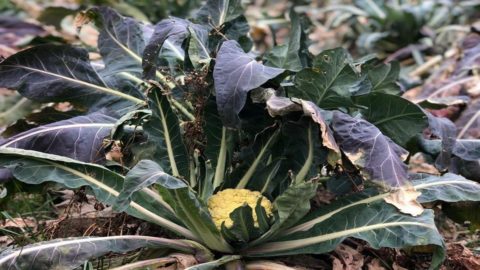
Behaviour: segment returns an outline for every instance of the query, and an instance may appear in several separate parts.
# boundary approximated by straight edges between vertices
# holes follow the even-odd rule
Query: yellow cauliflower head
[[[225,189],[210,197],[208,201],[208,209],[216,226],[220,229],[223,222],[225,222],[225,226],[229,228],[233,226],[233,222],[230,218],[230,214],[237,208],[243,206],[246,202],[252,209],[255,228],[259,226],[255,209],[258,201],[261,197],[260,205],[264,208],[267,215],[272,217],[272,203],[258,191],[253,191],[246,189]]]

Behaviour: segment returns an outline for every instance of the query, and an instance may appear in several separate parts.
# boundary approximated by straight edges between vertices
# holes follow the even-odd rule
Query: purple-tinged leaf
[[[350,115],[337,111],[333,113],[332,125],[335,137],[340,147],[353,164],[359,167],[368,180],[372,180],[396,187],[401,186],[407,182],[407,167],[403,161],[408,152],[396,144],[390,139],[382,134],[379,129],[372,124],[362,119],[351,117]]]
[[[165,19],[156,24],[154,28],[154,32],[143,53],[143,59],[142,63],[144,74],[144,78],[148,79],[152,79],[155,77],[157,57],[162,47],[167,39],[173,40],[173,43],[181,42],[186,39],[189,35],[188,27],[191,23],[187,20],[171,17],[173,18]]]
[[[220,27],[225,23],[233,20],[237,18],[243,14],[243,9],[241,4],[242,0],[208,0],[206,4],[201,8],[198,11],[195,15],[195,18],[202,23],[208,25],[212,24],[215,27]]]
[[[142,63],[144,78],[149,79],[153,79],[155,76],[157,66],[156,62],[160,51],[163,48],[168,49],[170,54],[175,54],[183,60],[184,52],[182,48],[182,44],[190,35],[189,27],[198,34],[205,35],[206,29],[204,26],[195,24],[183,19],[173,17],[171,18],[162,20],[154,26],[154,32],[143,53],[143,59]],[[164,44],[169,43],[169,48],[166,48]]]
[[[444,118],[436,117],[429,113],[427,113],[428,121],[430,130],[433,135],[441,139],[442,143],[442,148],[435,162],[435,166],[440,170],[445,170],[449,167],[452,152],[455,146],[456,140],[456,127],[448,118]]]
[[[105,160],[105,154],[102,147],[103,139],[108,136],[115,123],[116,119],[99,113],[95,113],[85,116],[80,116],[38,127],[18,134],[4,141],[0,144],[0,148],[18,148],[28,150],[33,150],[67,157],[81,161],[87,162],[98,163]]]
[[[80,267],[87,261],[102,256],[111,252],[125,253],[140,248],[146,248],[157,249],[165,252],[173,250],[189,254],[200,254],[206,257],[210,255],[203,247],[198,244],[190,242],[186,240],[176,240],[146,236],[132,235],[124,235],[120,236],[92,237],[83,237],[59,239],[37,243],[14,249],[7,249],[0,254],[0,269],[37,269],[41,270],[48,269],[75,269]]]
[[[360,96],[354,99],[357,104],[365,106],[367,108],[360,110],[365,119],[379,128],[381,132],[393,140],[394,142],[403,147],[407,147],[408,142],[415,136],[421,134],[427,125],[427,117],[422,109],[417,105],[399,96],[378,92],[374,92],[369,94]]]
[[[106,7],[94,7],[88,11],[88,14],[94,18],[97,26],[100,30],[100,34],[98,40],[98,47],[104,63],[108,71],[108,75],[114,75],[119,72],[127,72],[140,75],[142,70],[141,65],[141,56],[145,48],[148,30],[145,28],[152,28],[151,26],[147,26],[132,18],[122,16],[113,9]]]
[[[131,92],[131,88],[127,89],[117,88],[105,81],[90,64],[88,53],[86,50],[64,45],[40,45],[17,53],[0,62],[0,87],[4,87],[18,91],[23,96],[38,102],[59,102],[68,101],[83,106],[87,106],[93,112],[108,106],[115,111],[128,110],[129,105],[136,104],[143,104],[144,102],[138,95],[138,91]]]
[[[245,103],[249,91],[260,86],[269,80],[274,78],[284,72],[284,69],[267,67],[257,62],[244,52],[238,43],[232,39],[223,43],[217,55],[216,62],[213,74],[216,93],[217,107],[225,126],[232,127],[238,127],[240,123],[238,115]]]

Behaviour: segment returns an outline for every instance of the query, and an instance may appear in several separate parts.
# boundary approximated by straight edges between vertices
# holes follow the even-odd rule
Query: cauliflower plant
[[[227,228],[231,228],[233,226],[233,222],[230,218],[230,214],[237,208],[247,204],[253,209],[255,208],[259,199],[261,198],[260,204],[265,210],[267,216],[272,216],[272,203],[258,191],[253,191],[246,189],[225,189],[212,196],[208,201],[208,208],[214,222],[219,230],[224,221]],[[253,210],[254,227],[259,227],[256,212]]]

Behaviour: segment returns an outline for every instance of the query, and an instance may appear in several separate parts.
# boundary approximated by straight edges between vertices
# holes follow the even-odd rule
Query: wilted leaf
[[[267,67],[257,62],[245,53],[237,42],[233,40],[229,40],[224,42],[217,54],[215,67],[213,73],[216,95],[217,104],[219,113],[223,120],[224,124],[229,127],[237,127],[240,123],[238,115],[245,103],[249,91],[259,86],[281,74],[285,70],[277,68]]]
[[[270,116],[274,117],[279,116],[283,116],[296,111],[300,111],[302,110],[302,106],[300,103],[301,100],[294,99],[292,98],[282,97],[276,96],[274,93],[266,102],[267,109],[270,115]]]
[[[357,250],[349,246],[344,244],[340,244],[334,251],[334,253],[338,254],[346,266],[338,269],[339,270],[351,270],[362,269],[364,262],[363,254],[362,254]]]
[[[386,197],[383,199],[388,203],[394,205],[400,212],[414,216],[417,216],[423,213],[424,210],[421,204],[417,202],[417,198],[422,194],[417,191],[411,186],[405,186],[393,191]]]
[[[467,104],[470,100],[471,99],[467,96],[447,96],[443,97],[432,97],[417,101],[415,102],[423,108],[431,109],[435,109],[436,110],[446,108],[450,106],[459,105],[463,105]]]
[[[335,162],[340,159],[341,153],[339,148],[333,136],[333,132],[327,124],[323,116],[324,111],[322,110],[313,103],[309,101],[303,101],[302,99],[302,104],[304,113],[312,118],[312,120],[320,126],[321,134],[322,141],[323,145],[335,153],[335,158],[331,161]]]
[[[356,103],[367,107],[369,109],[361,110],[366,120],[378,127],[382,132],[396,143],[403,147],[406,147],[407,143],[415,136],[422,133],[422,132],[427,125],[427,117],[421,108],[417,105],[399,96],[373,92],[373,93],[355,98]]]
[[[340,147],[350,160],[354,164],[359,167],[369,180],[379,181],[391,186],[402,186],[407,180],[407,166],[402,162],[408,152],[397,145],[387,137],[380,132],[375,126],[364,120],[359,118],[355,118],[335,110],[333,115],[332,126],[336,139]]]

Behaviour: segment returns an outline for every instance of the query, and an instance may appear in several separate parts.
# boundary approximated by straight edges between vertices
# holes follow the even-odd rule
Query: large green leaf
[[[67,101],[87,107],[94,111],[108,106],[117,111],[122,112],[128,105],[145,104],[138,91],[129,87],[117,89],[107,84],[93,68],[90,63],[87,51],[69,46],[63,45],[41,45],[20,52],[9,57],[0,63],[0,86],[16,90],[25,97],[40,102],[60,102]]]
[[[120,72],[126,72],[134,75],[140,78],[142,71],[141,65],[142,61],[141,56],[145,47],[146,41],[151,33],[151,26],[147,26],[129,17],[124,17],[111,8],[105,7],[95,7],[87,11],[88,15],[94,18],[96,26],[99,28],[100,32],[98,40],[98,47],[106,68],[108,69],[108,76],[112,76]]]
[[[251,145],[243,148],[243,157],[242,164],[233,170],[230,176],[236,188],[245,188],[256,184],[249,182],[255,178],[256,173],[259,173],[267,165],[267,161],[272,151],[273,146],[279,137],[280,129],[274,127],[270,127],[255,136],[255,138]]]
[[[322,253],[333,249],[346,237],[356,237],[367,241],[375,248],[388,246],[393,247],[401,247],[430,244],[441,246],[442,242],[441,237],[436,230],[433,220],[433,214],[431,210],[426,210],[419,218],[399,213],[397,209],[382,200],[390,193],[369,189],[361,193],[357,193],[343,198],[310,213],[294,226],[284,231],[270,243],[262,244],[247,251],[249,256],[259,256],[259,254],[271,256],[306,253]],[[416,190],[423,194],[419,197],[419,202],[430,202],[438,199],[450,202],[463,201],[480,201],[479,192],[480,184],[467,180],[460,176],[447,174],[441,177],[421,175],[415,177],[412,182]],[[433,267],[442,260],[440,248],[437,252]]]
[[[205,30],[201,31],[197,30],[197,31],[191,27],[188,28],[190,35],[188,46],[188,57],[192,65],[195,69],[199,69],[208,68],[211,61],[210,52],[208,48],[208,35],[209,33]]]
[[[151,155],[143,158],[150,158],[157,162],[169,173],[176,177],[182,177],[188,180],[189,172],[189,163],[187,153],[180,129],[180,123],[178,118],[172,109],[167,96],[159,88],[152,88],[148,96],[148,105],[152,111],[152,115],[149,121],[144,125],[144,129],[149,137],[146,147]]]
[[[213,189],[219,186],[223,183],[225,176],[225,172],[227,164],[230,164],[233,153],[233,143],[234,131],[223,126],[222,121],[218,113],[217,106],[214,99],[208,99],[204,112],[204,119],[205,119],[203,128],[207,141],[206,146],[204,150],[204,154],[215,170],[215,174],[213,182]]]
[[[230,218],[233,222],[233,226],[227,228],[223,223],[221,229],[222,233],[225,237],[229,243],[238,248],[245,246],[250,240],[255,238],[260,235],[259,229],[254,226],[253,209],[247,204],[242,205],[230,213]]]
[[[370,82],[366,79],[366,75],[358,74],[355,70],[350,56],[345,49],[341,48],[328,50],[321,53],[315,57],[312,68],[306,68],[297,73],[294,81],[296,87],[289,90],[289,96],[310,100],[323,109],[335,108],[349,106],[353,105],[350,98],[353,94],[366,92],[370,90],[371,86]]]
[[[193,232],[195,239],[198,239],[210,248],[218,251],[227,252],[231,251],[230,247],[225,241],[215,226],[211,218],[207,208],[197,197],[195,193],[181,180],[165,173],[161,167],[153,161],[143,160],[127,176],[127,181],[121,194],[117,195],[120,206],[130,200],[130,196],[146,186],[154,183],[158,185],[157,188],[162,195],[162,203],[167,202],[171,207],[164,207],[174,212],[175,216]]]
[[[366,120],[378,127],[382,132],[402,147],[406,147],[408,141],[418,134],[421,134],[428,124],[427,117],[421,108],[417,105],[399,96],[398,96],[375,92],[370,94],[360,96],[355,99],[356,103],[367,107],[369,109],[361,110]]]
[[[125,177],[124,186],[118,197],[116,206],[121,211],[128,207],[131,200],[132,195],[138,191],[157,183],[168,189],[172,189],[186,187],[186,184],[178,179],[164,172],[164,170],[156,163],[150,160],[142,160],[129,171]],[[172,212],[174,212],[166,202],[164,206]]]
[[[306,215],[310,210],[310,200],[316,193],[318,185],[317,183],[307,182],[292,186],[275,199],[274,204],[274,208],[276,211],[275,216],[275,220],[270,229],[257,240],[252,243],[252,245],[257,245],[265,242],[281,230],[288,228],[296,223]]]
[[[184,52],[182,45],[186,39],[190,38],[190,29],[198,35],[206,36],[208,31],[203,25],[194,24],[187,20],[178,18],[170,17],[172,18],[165,19],[156,24],[152,35],[143,53],[143,59],[142,64],[144,72],[144,77],[148,79],[153,79],[156,74],[158,78],[157,65],[157,59],[160,52],[161,52],[162,56],[173,63],[175,63],[177,59],[183,62],[184,58]]]
[[[397,82],[400,70],[400,64],[397,62],[393,62],[386,64],[381,63],[377,64],[371,62],[364,65],[362,65],[362,69],[368,70],[367,71],[368,78],[372,85],[372,92],[377,92],[395,95],[401,94],[401,89]]]
[[[247,251],[246,255],[251,257],[289,255],[311,253],[318,254],[331,251],[347,237],[353,237],[367,241],[374,248],[387,247],[398,248],[431,244],[437,246],[434,262],[439,263],[443,257],[443,242],[442,237],[437,231],[432,210],[425,210],[422,215],[414,217],[400,213],[395,207],[382,201],[378,201],[373,203],[357,205],[339,213],[333,214],[328,218],[305,231],[299,231],[252,248]],[[318,212],[325,212],[319,208]]]
[[[105,161],[105,152],[102,145],[104,138],[108,136],[115,123],[116,119],[98,112],[83,116],[79,116],[45,125],[34,128],[18,134],[4,141],[0,144],[0,148],[17,148],[31,150],[68,157],[85,162],[100,163]]]
[[[476,182],[466,179],[459,175],[448,173],[442,176],[426,175],[424,174],[415,176],[415,178],[412,183],[416,189],[421,191],[421,194],[417,200],[422,203],[430,202],[439,200],[440,201],[450,202],[469,201],[480,201],[480,184]]]
[[[280,45],[274,47],[266,54],[265,58],[267,61],[266,65],[281,68],[288,70],[297,72],[301,70],[303,67],[299,54],[301,49],[302,35],[302,30],[299,19],[297,13],[292,10],[290,13],[291,27],[290,31],[290,35],[288,43]]]
[[[284,70],[279,68],[267,67],[259,63],[254,59],[243,51],[239,43],[234,40],[229,40],[222,43],[221,47],[217,54],[213,75],[215,87],[216,99],[219,113],[222,118],[224,125],[228,127],[239,127],[240,121],[238,115],[244,106],[247,99],[248,92],[258,87],[281,74]]]
[[[8,148],[4,148],[0,150],[0,165],[10,168],[15,178],[28,184],[40,184],[44,182],[51,181],[59,183],[69,188],[78,188],[84,186],[90,187],[97,199],[100,201],[110,205],[114,205],[123,185],[124,177],[101,166],[93,164],[85,163],[59,156],[46,154],[40,152]],[[126,210],[127,213],[139,218],[147,220],[164,227],[174,232],[191,239],[197,238],[188,230],[181,226],[176,224],[164,217],[170,215],[168,209],[165,209],[163,202],[155,197],[154,192],[141,190],[142,196],[135,197]]]
[[[242,0],[207,0],[206,4],[201,8],[198,11],[193,18],[206,25],[212,25],[217,28],[223,25],[224,23],[229,22],[235,19],[243,14],[243,9],[241,4]]]
[[[192,232],[200,238],[202,243],[214,250],[226,253],[232,252],[232,249],[222,236],[220,232],[216,227],[205,204],[197,198],[194,192],[187,187],[167,191],[171,194],[171,204],[174,209],[177,216]]]
[[[51,269],[73,269],[82,265],[85,261],[105,255],[111,252],[123,253],[142,248],[162,249],[166,251],[174,251],[196,255],[197,254],[205,259],[211,257],[207,249],[202,247],[197,243],[185,240],[175,240],[155,237],[134,235],[126,235],[122,236],[96,237],[89,237],[69,238],[37,243],[16,249],[3,251],[0,255],[0,269],[33,269],[44,270]]]
[[[447,174],[442,177],[436,176],[420,175],[416,175],[412,181],[414,189],[422,193],[418,200],[422,202],[430,202],[438,199],[435,198],[444,199],[449,202],[467,200],[471,200],[475,201],[479,200],[478,194],[473,194],[480,185],[472,181],[467,180],[460,176],[452,174]],[[384,191],[380,191],[373,189],[368,189],[363,192],[354,194],[343,198],[327,206],[322,207],[316,211],[309,214],[295,226],[285,231],[283,234],[286,235],[299,231],[307,231],[315,225],[328,219],[334,215],[343,213],[353,207],[360,205],[365,205],[382,200],[390,194]],[[474,191],[468,190],[469,188]]]

